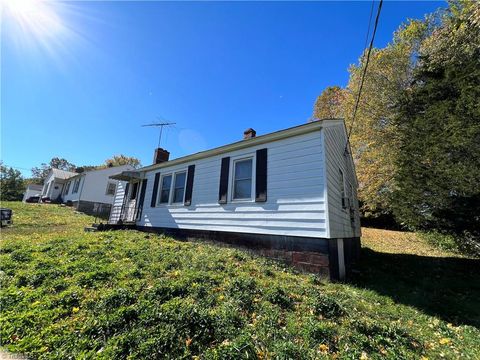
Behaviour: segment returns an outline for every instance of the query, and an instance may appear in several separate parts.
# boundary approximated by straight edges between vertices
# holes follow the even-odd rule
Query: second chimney
[[[256,135],[256,131],[252,128],[248,128],[248,129],[244,131],[244,134],[243,139],[250,139],[255,137]]]
[[[161,148],[156,148],[154,154],[154,160],[153,158],[154,164],[157,164],[168,161],[170,153],[168,151]]]

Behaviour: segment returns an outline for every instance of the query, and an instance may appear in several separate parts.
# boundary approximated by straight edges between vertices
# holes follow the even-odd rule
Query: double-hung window
[[[181,171],[175,173],[162,176],[161,181],[158,203],[161,204],[178,204],[184,202],[185,189],[186,179],[186,171]]]
[[[74,183],[74,184],[73,188],[72,193],[77,193],[79,189],[80,181],[80,179],[76,179]]]
[[[172,179],[172,175],[166,175],[162,177],[160,194],[159,203],[164,204],[168,204],[169,202],[170,191],[171,187]]]
[[[243,159],[234,161],[233,178],[233,183],[232,200],[251,200],[252,196],[252,180],[253,158]]]
[[[66,185],[65,194],[66,195],[68,195],[70,187],[71,182],[69,180]]]
[[[339,171],[339,183],[341,199],[341,204],[343,209],[347,208],[347,200],[345,192],[345,180],[343,171],[340,168]]]
[[[175,173],[175,177],[173,193],[173,198],[172,203],[183,203],[184,199],[185,187],[186,176],[186,172]]]

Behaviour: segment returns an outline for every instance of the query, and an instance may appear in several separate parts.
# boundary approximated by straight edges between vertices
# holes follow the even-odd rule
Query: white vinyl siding
[[[137,224],[141,226],[190,229],[267,234],[301,236],[318,238],[326,237],[324,172],[323,149],[321,129],[309,133],[254,146],[172,166],[163,167],[159,170],[165,174],[172,174],[183,170],[190,165],[195,165],[195,174],[193,185],[192,203],[189,207],[182,204],[172,204],[156,207],[150,207],[155,174],[159,169],[146,172],[147,186],[142,215]],[[267,201],[260,203],[249,201],[231,201],[233,186],[229,185],[228,204],[218,204],[221,161],[223,157],[229,156],[232,160],[250,158],[254,159],[255,151],[263,148],[268,148],[267,173]],[[255,161],[252,161],[252,182],[254,182]],[[233,173],[233,163],[231,163],[229,172]],[[252,199],[254,194],[254,187],[252,186]],[[231,173],[230,182],[234,178]]]
[[[107,194],[108,186],[112,189],[118,186],[119,181],[110,179],[109,176],[120,173],[120,172],[133,169],[130,165],[125,165],[123,166],[106,168],[98,170],[94,170],[82,173],[73,178],[69,179],[71,184],[69,192],[64,194],[62,198],[64,202],[69,201],[75,202],[78,201],[86,201],[95,203],[112,204],[115,200],[116,195],[112,196]],[[78,191],[74,194],[73,189],[76,181],[78,181]]]
[[[351,154],[345,153],[346,139],[346,132],[343,124],[328,126],[324,130],[325,153],[327,176],[328,209],[329,235],[330,238],[341,238],[358,237],[361,235],[360,230],[360,225],[358,203],[356,191],[357,185]],[[354,211],[354,222],[352,225],[350,210],[352,207]],[[340,176],[344,178],[342,182]],[[346,192],[348,188],[348,198]]]
[[[125,193],[125,189],[127,182],[123,181],[118,181],[117,184],[113,202],[111,212],[110,211],[109,223],[115,223],[120,219],[121,209],[123,204]]]

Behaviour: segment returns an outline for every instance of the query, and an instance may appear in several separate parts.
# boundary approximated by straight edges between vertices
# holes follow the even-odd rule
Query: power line
[[[353,129],[360,100],[361,94],[366,76],[366,74],[369,62],[371,51],[372,50],[375,37],[382,7],[383,1],[384,0],[380,0],[377,12],[372,36],[367,54],[366,60],[361,79],[359,90],[357,96],[353,114],[352,121],[347,137],[347,146]],[[367,33],[369,33],[369,29]],[[347,148],[345,149],[347,152]],[[370,22],[369,27],[370,29]],[[372,5],[373,8],[373,2]],[[367,37],[368,39],[368,34]]]
[[[365,39],[365,41],[363,49],[365,49],[367,48],[368,40],[369,38],[371,25],[373,12],[375,1],[376,0],[372,0],[371,6],[370,8],[370,12],[367,31]],[[365,56],[365,52],[363,57],[364,58]]]
[[[26,170],[31,171],[31,168],[26,168],[15,166],[4,164],[2,164],[3,166],[12,168],[22,170]]]

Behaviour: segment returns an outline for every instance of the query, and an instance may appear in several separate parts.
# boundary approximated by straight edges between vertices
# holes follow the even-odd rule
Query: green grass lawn
[[[92,223],[92,218],[57,205],[2,203],[14,211],[14,227],[2,229],[0,253],[1,344],[4,350],[37,358],[151,359],[162,358],[235,359],[239,358],[280,359],[323,358],[358,359],[480,358],[480,267],[478,261],[459,257],[431,248],[414,235],[365,229],[362,261],[358,275],[348,284],[334,284],[239,250],[198,242],[182,242],[166,237],[132,231],[84,233],[83,227]]]

